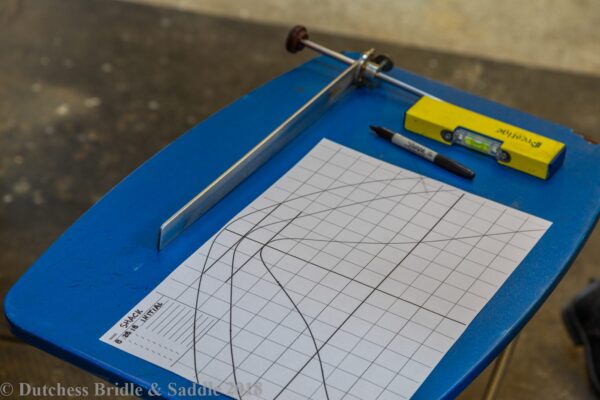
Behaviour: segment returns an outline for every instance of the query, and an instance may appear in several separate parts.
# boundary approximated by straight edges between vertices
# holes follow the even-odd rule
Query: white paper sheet
[[[544,220],[384,162],[324,139],[286,174],[222,228],[101,337],[102,341],[187,378],[239,399],[409,399],[477,315],[552,224]]]

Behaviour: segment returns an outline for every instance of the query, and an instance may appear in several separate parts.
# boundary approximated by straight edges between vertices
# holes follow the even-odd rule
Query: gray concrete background
[[[500,0],[288,0],[267,0],[255,1],[233,0],[128,0],[137,2],[256,22],[288,26],[300,23],[313,29],[335,34],[381,41],[393,44],[417,46],[421,48],[444,51],[533,66],[600,75],[600,1],[594,0]]]
[[[0,239],[0,297],[63,231],[101,196],[147,158],[201,120],[261,84],[307,59],[310,54],[286,55],[282,43],[287,27],[105,0],[0,0]],[[574,128],[576,132],[584,133],[600,141],[600,77],[490,60],[485,58],[329,34],[315,30],[315,37],[336,49],[360,50],[373,46],[391,55],[400,67]],[[522,333],[516,353],[500,393],[500,399],[594,399],[586,378],[582,352],[570,343],[559,319],[559,308],[597,274],[600,263],[600,234],[597,229],[563,281]],[[14,339],[5,321],[0,318],[0,382],[30,382],[38,385],[49,384],[91,385],[99,379]],[[461,399],[478,399],[485,383],[487,371],[464,392]]]

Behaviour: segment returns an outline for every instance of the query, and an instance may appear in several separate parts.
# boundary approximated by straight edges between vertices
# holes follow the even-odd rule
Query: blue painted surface
[[[474,181],[463,180],[368,133],[368,124],[382,125],[401,131],[404,113],[416,98],[386,86],[373,89],[358,88],[243,183],[162,252],[156,251],[157,229],[163,221],[195,195],[341,71],[343,67],[332,60],[317,58],[257,89],[189,131],[149,160],[120,183],[64,233],[12,288],[4,302],[5,312],[14,332],[26,341],[114,382],[132,382],[147,389],[153,382],[166,395],[167,384],[173,382],[179,387],[192,386],[185,379],[101,342],[99,337],[236,213],[267,188],[324,137],[384,160],[551,221],[554,225],[479,315],[415,395],[416,400],[453,397],[466,387],[529,320],[562,277],[585,241],[598,218],[600,207],[600,146],[591,145],[566,128],[396,69],[393,75],[449,101],[564,142],[568,148],[564,164],[549,181],[544,181],[499,165],[493,160],[457,147],[448,147],[409,133],[407,135],[467,165],[478,173]]]

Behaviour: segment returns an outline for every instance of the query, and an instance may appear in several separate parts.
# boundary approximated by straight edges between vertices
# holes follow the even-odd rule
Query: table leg
[[[513,339],[496,359],[494,364],[493,369],[484,393],[482,397],[483,400],[494,400],[498,393],[500,386],[517,343],[518,336]]]

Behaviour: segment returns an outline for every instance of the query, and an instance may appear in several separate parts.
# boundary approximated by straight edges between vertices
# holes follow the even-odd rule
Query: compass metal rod
[[[439,101],[444,101],[428,92],[424,91],[404,82],[390,76],[390,75],[383,73],[379,72],[375,74],[377,78],[390,84],[400,88],[404,89],[413,93],[421,96],[425,96]]]
[[[349,65],[355,62],[356,60],[341,53],[326,47],[309,39],[306,28],[299,26],[293,28],[288,38],[287,45],[288,51],[295,52],[302,50],[303,46],[309,48],[319,53]],[[441,101],[442,100],[430,93],[392,77],[389,75],[379,71],[374,74],[376,78],[407,91],[420,96],[426,96]]]
[[[307,47],[319,53],[330,57],[349,65],[357,61],[343,54],[336,51],[330,49],[317,43],[307,39],[302,40],[302,44]]]

